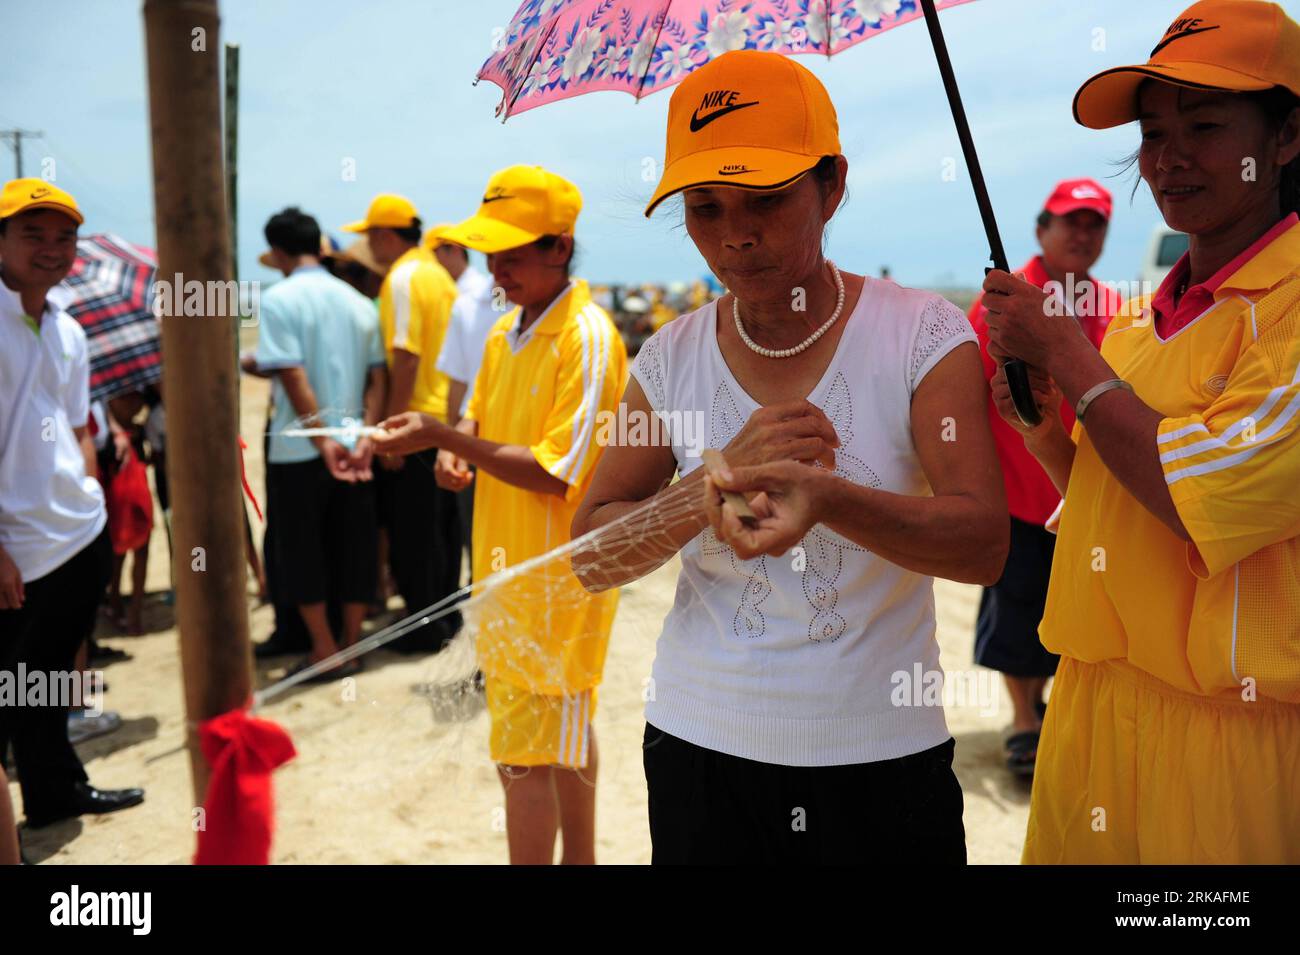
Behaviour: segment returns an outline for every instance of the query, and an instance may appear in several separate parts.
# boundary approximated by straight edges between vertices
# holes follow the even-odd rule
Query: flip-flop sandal
[[[1040,733],[1036,729],[1012,734],[1006,741],[1004,746],[1007,768],[1013,775],[1025,777],[1033,776]]]

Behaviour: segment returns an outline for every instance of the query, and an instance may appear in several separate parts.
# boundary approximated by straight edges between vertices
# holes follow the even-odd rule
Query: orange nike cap
[[[23,212],[39,209],[52,209],[65,213],[79,225],[84,224],[84,218],[74,198],[64,190],[56,188],[43,179],[29,177],[8,181],[0,193],[0,218],[8,218]]]
[[[674,91],[669,106],[664,173],[644,214],[648,217],[663,200],[693,186],[723,185],[757,189],[774,189],[786,186],[811,169],[822,157],[840,154],[837,114],[823,85],[809,70],[779,53],[751,50],[727,52],[691,73]]]
[[[1122,125],[1138,118],[1137,92],[1141,83],[1150,78],[1189,88],[1231,92],[1262,91],[1279,85],[1300,96],[1300,24],[1289,18],[1278,4],[1261,0],[1200,0],[1175,18],[1145,65],[1124,66],[1103,71],[1085,82],[1074,97],[1073,110],[1077,123],[1099,129]]]

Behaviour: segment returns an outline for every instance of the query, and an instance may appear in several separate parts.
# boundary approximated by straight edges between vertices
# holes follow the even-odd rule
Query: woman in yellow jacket
[[[995,354],[1025,359],[1042,403],[1063,391],[1080,421],[1071,437],[1054,414],[1033,430],[1019,425],[1002,372],[993,381],[995,400],[1062,491],[1058,537],[1040,638],[1062,658],[1040,744],[1024,858],[1029,863],[1300,863],[1300,218],[1300,27],[1275,4],[1254,0],[1202,0],[1177,17],[1144,65],[1107,70],[1085,83],[1074,99],[1075,119],[1094,129],[1140,121],[1139,171],[1169,227],[1190,234],[1190,249],[1153,296],[1136,299],[1113,321],[1098,355],[1074,322],[1047,317],[1043,292],[1001,271],[988,276],[989,329]]]

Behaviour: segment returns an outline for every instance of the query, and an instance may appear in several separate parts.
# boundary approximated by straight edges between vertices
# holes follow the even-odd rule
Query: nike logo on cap
[[[699,107],[694,111],[690,120],[689,127],[692,132],[697,132],[720,117],[754,105],[758,105],[759,101],[754,101],[743,103],[735,103],[736,98],[740,95],[738,91],[726,90],[716,90],[705,94]],[[701,118],[700,110],[713,110]]]
[[[762,170],[752,169],[742,164],[725,165],[718,170],[719,175],[728,176],[733,176],[748,173],[760,172]]]
[[[39,199],[49,194],[51,190],[47,187],[37,187],[30,195],[29,199]]]
[[[1164,38],[1151,52],[1150,56],[1154,57],[1159,52],[1176,40],[1200,33],[1207,32],[1219,29],[1219,26],[1210,26],[1204,27],[1198,26],[1205,21],[1198,18],[1184,18],[1176,21],[1171,25]]]
[[[482,200],[484,204],[505,199],[517,198],[511,195],[499,194],[491,196],[484,196]]]

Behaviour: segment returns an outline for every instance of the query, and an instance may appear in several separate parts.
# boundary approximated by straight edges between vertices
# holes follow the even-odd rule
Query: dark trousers
[[[401,470],[390,473],[391,500],[388,508],[389,560],[396,583],[408,613],[416,613],[458,590],[460,586],[461,531],[455,493],[437,486],[433,473],[436,451],[407,455]],[[461,621],[458,611],[394,641],[394,648],[406,650],[437,650],[460,629]]]
[[[27,674],[45,670],[47,688],[65,684],[53,674],[74,671],[77,652],[93,632],[97,611],[112,571],[113,553],[107,528],[93,542],[55,570],[41,578],[24,583],[25,601],[19,609],[0,610],[0,671],[8,671],[17,692],[27,689],[18,683],[18,664],[23,663]],[[88,781],[85,770],[68,737],[67,705],[0,706],[0,759],[12,745],[27,817],[54,811],[76,783]]]
[[[1041,526],[1021,521],[1013,517],[1010,521],[1010,549],[1002,575],[995,586],[983,588],[976,625],[974,658],[977,664],[997,670],[1009,676],[1024,678],[1047,678],[1055,674],[1059,659],[1042,645],[1037,631],[1044,613],[1056,538]]]
[[[472,550],[472,525],[475,485],[472,481],[467,488],[455,494],[458,511],[463,550],[470,570],[468,579],[471,583],[473,579],[472,570],[473,555]]]
[[[795,767],[763,763],[706,749],[671,735],[647,723],[643,744],[653,864],[760,865],[817,864],[965,864],[962,790],[952,770],[954,740],[913,755],[871,763],[810,767]]]

